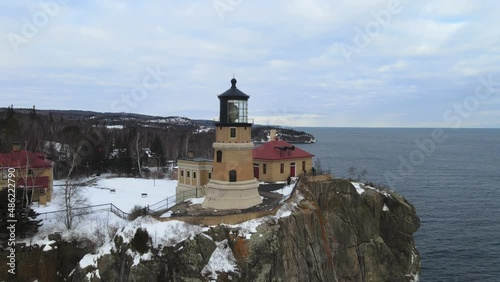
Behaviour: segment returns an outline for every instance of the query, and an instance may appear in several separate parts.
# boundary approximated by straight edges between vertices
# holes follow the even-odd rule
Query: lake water
[[[323,169],[330,168],[336,177],[348,177],[348,169],[353,166],[359,171],[365,169],[368,173],[364,179],[383,184],[391,184],[391,189],[408,199],[416,208],[421,221],[421,227],[415,235],[416,241],[422,260],[421,281],[500,281],[500,129],[443,129],[442,131],[431,129],[361,128],[296,128],[313,134],[318,142],[313,144],[299,144],[300,147],[320,157]]]

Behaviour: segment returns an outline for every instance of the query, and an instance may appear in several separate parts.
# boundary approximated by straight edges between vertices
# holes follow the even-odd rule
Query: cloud
[[[281,122],[285,125],[329,126],[410,126],[442,124],[442,112],[454,102],[473,92],[479,76],[491,75],[500,78],[500,37],[496,27],[500,20],[494,11],[500,9],[500,3],[495,1],[400,1],[402,11],[391,16],[390,20],[349,63],[337,46],[340,42],[353,45],[357,27],[362,29],[389,6],[390,0],[367,1],[362,0],[344,1],[311,0],[243,1],[226,11],[221,19],[210,1],[163,1],[129,2],[114,0],[71,2],[61,7],[59,12],[15,53],[6,35],[10,33],[22,34],[26,19],[31,21],[40,8],[36,1],[13,1],[0,4],[0,34],[4,35],[0,42],[0,97],[4,104],[22,107],[55,108],[112,111],[112,102],[140,86],[147,69],[159,66],[166,72],[164,81],[131,111],[155,115],[181,115],[196,118],[211,118],[218,115],[218,95],[230,87],[229,81],[235,72],[240,90],[250,95],[249,114],[264,122]],[[479,109],[470,124],[491,126],[495,114],[485,114],[492,110],[486,107]],[[13,99],[13,93],[24,99]],[[53,100],[57,95],[66,99]]]

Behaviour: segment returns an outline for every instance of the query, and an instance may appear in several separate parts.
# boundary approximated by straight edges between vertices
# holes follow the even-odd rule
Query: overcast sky
[[[266,1],[257,0],[143,1],[96,0],[92,1],[45,0],[39,1],[17,0],[0,2],[0,106],[29,107],[44,109],[72,109],[111,112],[129,112],[165,116],[175,115],[211,119],[219,115],[217,95],[229,89],[233,72],[238,80],[238,88],[251,96],[249,103],[249,116],[259,123],[298,126],[414,127],[500,127],[500,1],[444,0],[439,1],[373,0],[328,1],[324,0],[288,0]]]

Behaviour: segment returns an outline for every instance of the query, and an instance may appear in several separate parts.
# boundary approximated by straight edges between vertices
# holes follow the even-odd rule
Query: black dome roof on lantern
[[[236,87],[237,80],[234,78],[231,79],[231,84],[232,84],[231,88],[226,91],[218,96],[220,98],[224,98],[240,100],[248,100],[249,97],[250,96],[241,91]]]
[[[226,91],[218,96],[220,103],[220,107],[219,122],[216,123],[217,126],[240,126],[247,127],[252,125],[248,122],[247,103],[250,96],[239,90],[236,86],[237,80],[233,77],[231,80],[232,87]]]

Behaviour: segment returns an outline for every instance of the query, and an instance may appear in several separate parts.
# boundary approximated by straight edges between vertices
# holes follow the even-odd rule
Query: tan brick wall
[[[203,186],[207,184],[209,179],[209,174],[211,171],[211,164],[208,162],[197,162],[186,160],[179,160],[178,165],[178,182],[182,184],[189,185],[195,187]],[[194,173],[196,173],[196,178],[194,177]],[[187,176],[189,170],[189,177]]]
[[[251,142],[251,127],[216,127],[216,142],[233,143],[237,142],[238,143],[247,143]],[[230,135],[230,128],[235,128],[236,130],[236,137],[231,139]]]
[[[53,191],[53,171],[52,167],[46,167],[42,168],[33,168],[33,176],[27,176],[30,177],[49,177],[49,186],[45,193],[45,198],[47,202],[50,202],[52,197]],[[15,174],[17,178],[25,178],[25,175],[27,175],[26,169],[16,169]],[[0,191],[8,187],[8,179],[4,179],[0,176]],[[33,196],[33,201],[39,201],[40,189],[35,189]],[[0,173],[3,177],[3,168],[2,167]]]
[[[291,168],[291,163],[295,163],[295,176],[299,176],[302,172],[302,162],[305,161],[305,170],[310,171],[312,167],[312,158],[303,158],[299,159],[292,159],[268,161],[264,160],[254,160],[253,163],[255,164],[259,164],[259,180],[262,181],[272,182],[279,181],[285,181],[290,176]],[[263,164],[266,164],[266,174],[263,173]],[[281,174],[281,166],[282,162],[284,165],[284,170]]]
[[[222,157],[222,162],[218,163],[215,158],[213,165],[214,173],[213,178],[217,180],[224,181],[229,181],[229,171],[236,170],[237,174],[237,181],[241,181],[250,180],[254,178],[252,166],[253,162],[252,153],[252,149],[243,149],[241,150],[223,150]]]

